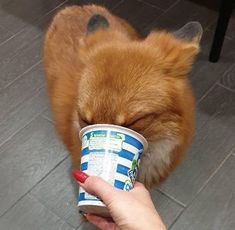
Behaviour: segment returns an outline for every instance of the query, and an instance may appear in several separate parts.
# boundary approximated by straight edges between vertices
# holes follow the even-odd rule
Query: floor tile
[[[41,37],[35,39],[31,44],[20,52],[19,52],[8,61],[2,65],[0,67],[0,90],[1,90],[7,87],[12,83],[20,76],[22,75],[34,65],[38,63],[41,59],[41,54],[42,44]]]
[[[131,25],[141,33],[142,33],[143,29],[152,21],[161,15],[163,12],[162,10],[154,8],[142,2],[134,0],[125,0],[113,10],[114,13],[122,18],[126,19]],[[145,16],[148,15],[147,17]]]
[[[235,181],[235,172],[234,168],[235,164],[235,157],[231,155],[224,164],[209,182],[207,185],[190,206],[185,211],[182,215],[177,221],[171,229],[172,230],[195,230],[199,229],[208,230],[214,229],[215,230],[229,230],[234,229],[235,225],[235,187],[233,182]]]
[[[94,4],[99,5],[109,8],[107,9],[112,9],[116,6],[121,2],[124,0],[111,0],[113,1],[107,0],[74,0],[71,2],[76,3],[80,5],[90,4]]]
[[[1,26],[0,27],[0,45],[5,41],[11,37],[12,35],[13,37],[13,33],[12,33],[6,29]]]
[[[23,229],[26,230],[38,229],[49,230],[74,230],[73,228],[63,221],[53,213],[47,209],[41,204],[31,197],[27,195],[22,199],[18,202],[11,210],[4,215],[5,216],[0,217],[0,229],[15,230]]]
[[[225,71],[228,70],[233,63],[235,59],[235,52],[232,51],[235,49],[235,40],[225,39],[223,48],[220,59],[217,63],[212,63],[208,61],[211,44],[213,37],[213,33],[209,31],[205,31],[202,39],[201,46],[201,51],[196,61],[190,74],[189,75],[189,79],[191,83],[197,100],[200,100],[205,93],[223,76]]]
[[[13,0],[1,0],[0,3],[1,6],[5,5],[12,1]]]
[[[156,190],[151,192],[151,196],[154,204],[165,225],[169,228],[183,210],[183,207],[161,193],[158,191]]]
[[[235,93],[235,64],[225,72],[222,76],[219,83],[228,89],[234,91]]]
[[[67,154],[62,145],[58,140],[54,130],[54,128],[50,122],[42,118],[39,117],[34,120],[26,127],[15,135],[10,140],[0,147],[0,182],[1,186],[0,195],[0,215],[10,208],[16,201],[26,193],[45,176],[60,162],[67,156]]]
[[[78,227],[81,223],[80,213],[78,213],[77,202],[78,187],[76,182],[72,179],[71,174],[71,167],[70,158],[68,158],[51,173],[32,190],[30,194],[42,203],[46,207],[54,212],[58,216],[69,224],[74,227]]]
[[[12,136],[16,132],[27,124],[37,115],[44,110],[48,103],[46,93],[44,89],[44,76],[42,66],[40,62],[39,64],[26,73],[20,78],[16,80],[13,84],[8,87],[0,92],[0,111],[1,109],[0,118],[0,130],[1,128],[0,137],[0,145]]]
[[[77,230],[100,230],[97,228],[93,225],[88,222],[85,222],[81,224]]]
[[[23,28],[28,26],[34,24],[35,20],[36,20],[41,17],[60,4],[64,2],[64,0],[33,0],[35,1],[27,0],[22,0],[20,1],[12,1],[7,4],[3,4],[0,9],[0,25],[1,25],[9,30],[14,33],[16,33],[23,29]]]
[[[205,7],[194,2],[185,0],[181,0],[167,11],[167,12],[163,14],[154,21],[148,25],[144,30],[149,31],[156,28],[163,29],[168,29],[173,30],[177,29],[181,27],[185,24],[190,21],[199,21],[202,25],[204,29],[214,21],[217,15],[216,12]]]
[[[156,0],[158,1],[154,0],[140,0],[147,3],[153,6],[155,6],[163,10],[166,10],[174,4],[178,2],[180,0]]]
[[[33,95],[38,93],[39,90],[42,86],[44,82],[44,77],[43,68],[41,63],[39,63],[39,64],[35,66],[21,77],[15,81],[15,82],[0,93],[0,108],[1,112],[0,117],[1,122],[19,105],[25,102],[27,99],[32,98]]]
[[[196,116],[196,127],[194,140],[183,162],[161,187],[162,191],[163,191],[186,205],[191,202],[191,201],[206,182],[229,153],[233,147],[235,142],[235,137],[234,133],[235,127],[235,94],[219,86],[215,86],[211,92],[199,103]]]
[[[42,116],[46,118],[48,120],[52,122],[53,122],[52,112],[49,104],[48,107],[42,114]]]
[[[235,147],[234,147],[231,153],[234,157],[235,155]]]
[[[18,131],[29,123],[38,115],[48,106],[47,97],[46,93],[44,88],[41,88],[38,92],[34,92],[36,93],[29,99],[23,103],[22,103],[18,105],[12,110],[3,118],[1,118],[0,127],[1,132],[0,133],[0,145],[1,145],[11,138]]]
[[[0,58],[1,56],[0,62],[0,66],[4,65],[9,62],[18,53],[23,52],[26,47],[30,44],[36,39],[43,34],[49,23],[56,12],[61,8],[59,7],[54,10],[48,14],[36,21],[34,25],[30,25],[25,28],[20,32],[12,37],[7,42],[0,46]]]
[[[227,35],[225,36],[231,39],[235,39],[235,29],[234,31],[235,25],[235,12],[231,17],[229,21],[228,27],[225,35]],[[217,24],[217,18],[216,21],[213,23],[212,24],[209,28],[210,30],[214,32],[216,28]]]

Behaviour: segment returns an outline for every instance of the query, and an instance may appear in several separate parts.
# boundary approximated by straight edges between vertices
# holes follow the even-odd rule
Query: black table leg
[[[217,62],[220,56],[221,49],[223,44],[224,38],[230,18],[232,13],[234,0],[221,0],[221,4],[219,12],[219,17],[218,19],[214,37],[210,53],[209,57],[209,61],[213,62]]]

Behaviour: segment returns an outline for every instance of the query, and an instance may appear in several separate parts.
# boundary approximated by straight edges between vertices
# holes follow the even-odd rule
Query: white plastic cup
[[[88,174],[88,175],[99,176],[115,187],[122,190],[129,191],[133,188],[137,173],[142,153],[147,150],[148,145],[146,139],[138,133],[132,130],[120,126],[104,124],[98,124],[85,127],[80,132],[80,138],[82,142],[81,159],[81,165],[80,170]],[[92,213],[107,217],[110,215],[104,203],[96,197],[91,195],[84,191],[84,189],[80,187],[79,192],[79,197],[78,206],[81,212],[86,213]]]

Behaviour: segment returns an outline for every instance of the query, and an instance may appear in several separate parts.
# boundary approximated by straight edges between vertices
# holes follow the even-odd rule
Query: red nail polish
[[[82,183],[84,183],[89,176],[85,173],[78,170],[74,170],[72,173],[74,178],[78,181]]]

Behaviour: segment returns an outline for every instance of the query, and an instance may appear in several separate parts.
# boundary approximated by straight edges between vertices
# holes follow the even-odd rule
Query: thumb
[[[75,179],[79,181],[80,186],[82,186],[86,191],[87,192],[98,197],[107,205],[111,203],[114,197],[118,196],[118,190],[105,181],[101,178],[96,176],[89,176],[80,171],[76,170],[77,171],[73,171],[73,175],[75,178]],[[81,174],[84,179],[85,176],[85,180],[80,181],[82,180],[78,179],[81,178]]]

